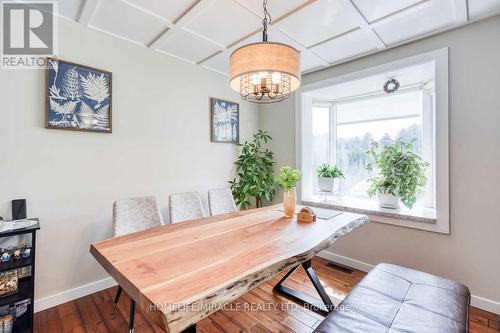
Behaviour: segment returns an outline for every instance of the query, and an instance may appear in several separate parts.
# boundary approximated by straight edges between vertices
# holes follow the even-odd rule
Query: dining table
[[[317,253],[330,247],[338,237],[345,235],[368,222],[368,217],[364,215],[311,207],[316,214],[315,222],[301,222],[295,217],[285,217],[281,204],[266,207],[235,212],[155,227],[150,229],[97,242],[91,244],[90,251],[97,261],[131,298],[129,331],[133,332],[134,315],[137,305],[145,317],[169,333],[194,332],[198,321],[223,308],[234,300],[281,273],[287,272],[273,290],[326,315],[334,309],[334,305],[322,286],[311,264],[311,260]],[[303,267],[318,292],[320,299],[302,294],[284,285],[285,280],[299,267]]]

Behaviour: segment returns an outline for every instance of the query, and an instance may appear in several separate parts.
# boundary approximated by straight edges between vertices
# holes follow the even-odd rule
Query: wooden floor
[[[279,332],[312,332],[322,319],[320,315],[305,309],[286,299],[273,293],[272,288],[280,278],[276,278],[262,285],[230,304],[230,308],[222,310],[199,322],[196,331],[205,333],[220,332],[252,332],[256,333]],[[116,288],[111,288],[40,312],[35,315],[35,333],[87,333],[91,332],[108,333],[128,333],[129,298],[123,293],[115,315],[111,318],[112,301]],[[336,303],[340,302],[353,287],[361,280],[365,273],[354,269],[350,274],[327,266],[328,261],[315,257],[313,261],[313,266],[328,293]],[[500,333],[500,316],[471,307],[470,316],[470,333]],[[287,280],[286,285],[298,290],[317,296],[304,271],[300,269]],[[136,333],[157,332],[162,332],[159,328],[152,326],[139,312],[136,316]]]

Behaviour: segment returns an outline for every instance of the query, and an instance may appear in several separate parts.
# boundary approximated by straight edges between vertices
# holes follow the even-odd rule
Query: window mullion
[[[336,130],[337,122],[337,114],[336,110],[337,106],[336,105],[333,101],[330,111],[329,144],[329,163],[332,164],[336,164],[337,146],[336,144],[337,140],[337,128]]]

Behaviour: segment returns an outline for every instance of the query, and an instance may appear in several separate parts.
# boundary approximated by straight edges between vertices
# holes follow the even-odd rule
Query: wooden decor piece
[[[331,219],[305,224],[297,223],[296,218],[284,218],[278,206],[268,207],[214,216],[176,224],[161,226],[95,243],[91,245],[90,251],[95,258],[118,283],[135,301],[147,318],[157,324],[167,332],[173,333],[180,332],[220,309],[223,305],[232,301],[282,272],[290,269],[312,258],[316,253],[329,247],[339,237],[369,221],[366,216],[350,213],[343,213]]]
[[[316,215],[312,209],[308,207],[303,207],[298,214],[297,218],[298,222],[300,222],[311,223],[316,221]]]

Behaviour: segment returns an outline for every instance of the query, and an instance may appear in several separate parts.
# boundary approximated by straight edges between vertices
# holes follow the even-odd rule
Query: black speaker
[[[27,218],[26,199],[15,199],[17,200],[12,200],[12,219],[14,220],[25,219]]]

